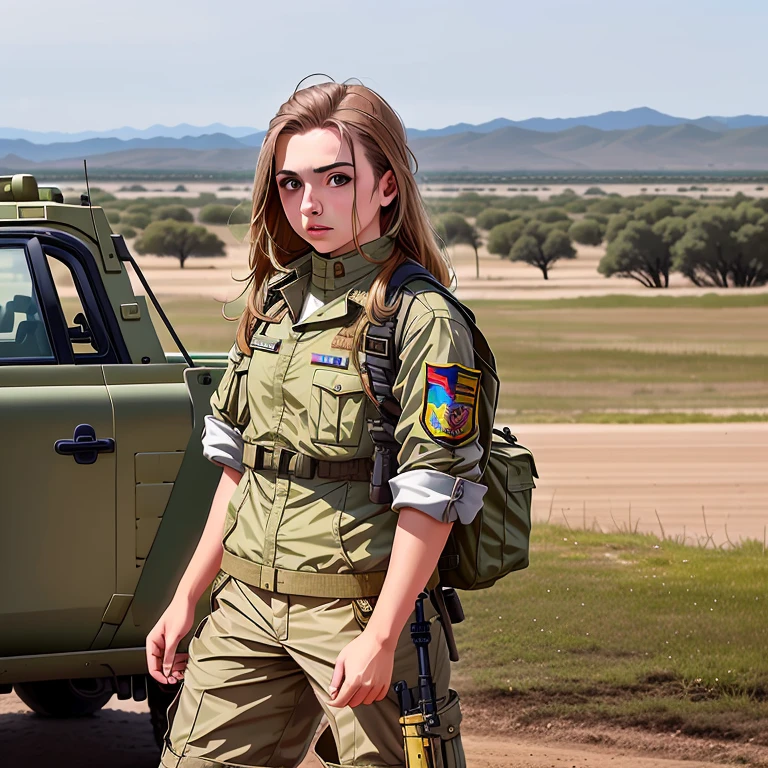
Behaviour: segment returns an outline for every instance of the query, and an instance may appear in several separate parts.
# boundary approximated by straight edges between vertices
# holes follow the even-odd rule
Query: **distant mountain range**
[[[440,136],[466,132],[489,133],[501,128],[513,126],[539,132],[559,132],[573,127],[584,126],[606,131],[617,130],[627,130],[647,126],[671,127],[682,124],[693,124],[711,131],[724,131],[768,125],[768,116],[743,115],[732,117],[707,116],[695,119],[672,116],[647,107],[642,107],[624,111],[610,111],[596,115],[566,118],[534,118],[518,121],[501,118],[477,125],[461,123],[435,129],[407,129],[409,138]],[[232,127],[219,123],[199,127],[183,123],[175,126],[153,125],[145,129],[126,127],[103,131],[84,131],[76,133],[43,132],[5,127],[0,127],[0,139],[21,139],[37,144],[47,144],[80,142],[92,139],[119,139],[123,141],[134,139],[155,139],[159,137],[183,139],[222,134],[239,139],[248,146],[260,146],[265,130],[251,127]]]
[[[409,143],[423,171],[583,171],[636,170],[641,171],[680,170],[768,170],[768,117],[746,116],[728,118],[706,117],[692,122],[644,108],[625,112],[613,112],[591,117],[550,120],[534,119],[518,122],[500,119],[480,125],[457,124],[440,129],[409,130]],[[12,172],[82,168],[82,158],[87,157],[91,168],[119,171],[253,171],[265,131],[217,126],[223,130],[197,135],[120,138],[101,135],[76,141],[34,143],[24,138],[0,138],[0,172]],[[178,126],[168,131],[187,130],[194,126]],[[230,129],[243,134],[238,137],[229,134]]]

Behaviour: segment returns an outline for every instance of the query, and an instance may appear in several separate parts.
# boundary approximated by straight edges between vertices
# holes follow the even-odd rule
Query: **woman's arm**
[[[424,588],[436,566],[453,524],[442,522],[412,507],[402,507],[400,511],[385,581],[373,612],[363,633],[345,647],[337,660],[330,689],[331,706],[338,707],[372,703],[385,697],[390,687],[394,663],[394,653],[402,630],[413,611],[416,598]]]
[[[453,523],[444,523],[412,507],[403,507],[400,511],[387,573],[383,587],[365,631],[375,639],[380,646],[394,651],[401,632],[408,618],[412,614],[417,596],[422,591],[433,572],[447,540]]]
[[[228,466],[224,466],[222,475],[213,499],[207,521],[195,551],[178,585],[172,602],[195,605],[205,590],[211,583],[219,571],[223,552],[222,538],[225,518],[229,502],[243,474]]]

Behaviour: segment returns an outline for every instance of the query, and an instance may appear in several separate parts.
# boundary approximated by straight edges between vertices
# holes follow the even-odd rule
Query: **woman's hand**
[[[173,601],[168,607],[148,635],[146,641],[147,666],[150,675],[159,683],[174,684],[182,680],[188,657],[188,653],[175,653],[178,643],[191,629],[194,619],[195,606],[185,601]]]
[[[347,705],[354,707],[360,704],[370,704],[386,697],[390,686],[393,672],[395,648],[382,643],[370,633],[363,632],[344,647],[337,658],[329,691],[331,698],[329,706],[340,708]]]

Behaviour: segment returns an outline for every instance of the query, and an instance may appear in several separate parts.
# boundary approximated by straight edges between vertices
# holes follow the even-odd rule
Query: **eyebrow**
[[[354,167],[352,163],[342,161],[334,163],[328,165],[313,169],[314,173],[322,173],[333,168],[344,166]],[[283,169],[285,170],[278,171],[276,175],[280,175],[283,174],[287,175],[298,176],[296,172],[289,170]]]

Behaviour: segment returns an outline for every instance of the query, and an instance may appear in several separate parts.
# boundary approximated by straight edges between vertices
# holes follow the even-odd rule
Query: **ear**
[[[378,190],[382,207],[388,206],[395,198],[398,192],[396,179],[393,171],[390,169],[385,172],[379,181],[378,186]]]

